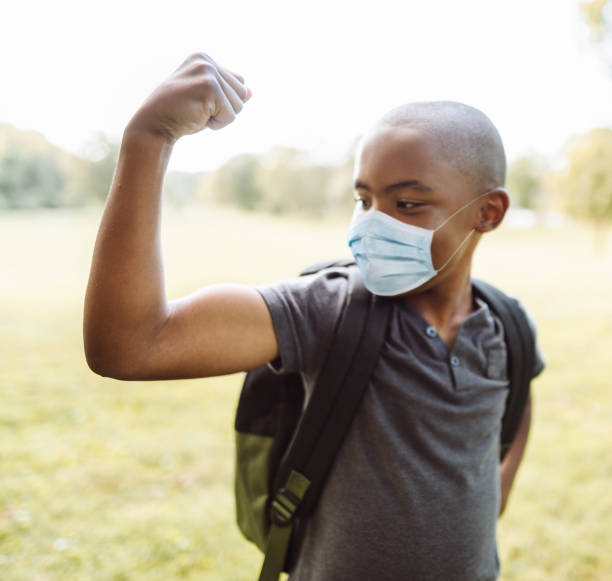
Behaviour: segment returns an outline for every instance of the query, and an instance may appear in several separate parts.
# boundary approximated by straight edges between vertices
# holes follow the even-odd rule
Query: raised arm
[[[207,128],[220,129],[233,121],[251,95],[242,77],[219,66],[208,55],[198,54],[190,57],[146,100],[125,129],[115,173],[97,236],[85,300],[84,319],[84,344],[88,364],[96,373],[121,379],[161,379],[212,376],[250,369],[273,359],[277,354],[278,348],[269,312],[259,293],[252,288],[238,285],[214,285],[171,303],[166,298],[160,242],[161,193],[164,176],[174,143],[182,136]]]

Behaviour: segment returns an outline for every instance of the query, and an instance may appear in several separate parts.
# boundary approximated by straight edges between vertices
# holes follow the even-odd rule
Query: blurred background
[[[85,364],[81,335],[83,299],[94,240],[125,124],[144,98],[192,52],[202,51],[245,77],[254,95],[234,124],[219,132],[206,131],[177,143],[164,187],[164,255],[169,296],[177,297],[216,281],[256,284],[294,275],[312,261],[349,255],[344,238],[352,206],[351,176],[355,142],[368,126],[389,108],[410,100],[457,99],[482,109],[498,127],[506,144],[512,210],[503,226],[482,242],[474,273],[519,296],[536,320],[548,370],[534,382],[535,419],[527,454],[498,533],[504,581],[612,579],[611,414],[612,256],[607,237],[612,211],[612,5],[608,0],[478,0],[427,2],[325,2],[235,1],[227,4],[178,0],[171,3],[40,1],[4,2],[0,24],[0,578],[10,580],[248,580],[256,578],[261,557],[235,529],[232,489],[233,418],[242,376],[201,380],[127,383],[96,377]]]

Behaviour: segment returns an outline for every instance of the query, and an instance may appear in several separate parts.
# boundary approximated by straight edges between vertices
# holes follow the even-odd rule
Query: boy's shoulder
[[[280,356],[275,366],[280,371],[286,372],[315,370],[331,341],[338,321],[342,314],[347,299],[349,271],[347,266],[333,266],[314,272],[268,284],[260,285],[255,288],[261,294],[270,312],[278,343]]]

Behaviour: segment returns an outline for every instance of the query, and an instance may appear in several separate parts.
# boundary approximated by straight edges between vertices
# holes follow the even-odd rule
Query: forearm
[[[513,441],[500,466],[501,494],[500,516],[504,512],[514,480],[523,457],[529,434],[531,422],[531,395],[529,395],[517,433]]]
[[[112,373],[118,366],[129,373],[128,367],[138,367],[138,354],[143,352],[142,344],[158,325],[162,325],[167,315],[167,307],[160,243],[160,211],[163,180],[172,148],[172,141],[162,136],[129,127],[124,134],[116,170],[97,236],[85,301],[84,326],[85,349],[90,366],[104,374]]]

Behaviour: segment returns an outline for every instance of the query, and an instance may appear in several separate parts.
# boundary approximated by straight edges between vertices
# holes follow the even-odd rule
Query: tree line
[[[260,211],[278,214],[298,214],[315,218],[349,212],[352,207],[352,177],[353,155],[349,153],[341,163],[327,165],[313,163],[305,152],[289,147],[278,147],[262,154],[242,154],[234,157],[214,171],[197,173],[172,172],[166,178],[164,197],[173,204],[213,203],[231,205],[250,211]],[[118,153],[118,145],[100,136],[91,148],[93,159],[74,156],[54,146],[38,133],[21,131],[6,124],[0,124],[0,209],[55,208],[80,206],[103,202],[108,192]],[[515,206],[533,209],[554,208],[591,221],[599,226],[612,219],[612,129],[597,128],[575,139],[570,145],[563,169],[552,170],[544,159],[535,155],[521,157],[509,164],[507,186]]]
[[[315,217],[346,210],[351,207],[351,177],[353,160],[351,154],[340,164],[313,164],[304,152],[290,147],[277,147],[262,155],[244,154],[238,155],[214,171],[193,173],[183,172],[169,172],[164,183],[164,198],[175,206],[200,202],[232,205],[247,210],[255,210],[279,214],[300,213]],[[105,200],[110,186],[120,146],[99,135],[89,146],[89,156],[79,157],[68,153],[50,143],[38,132],[19,130],[6,123],[0,123],[0,210],[73,207],[99,203]]]

